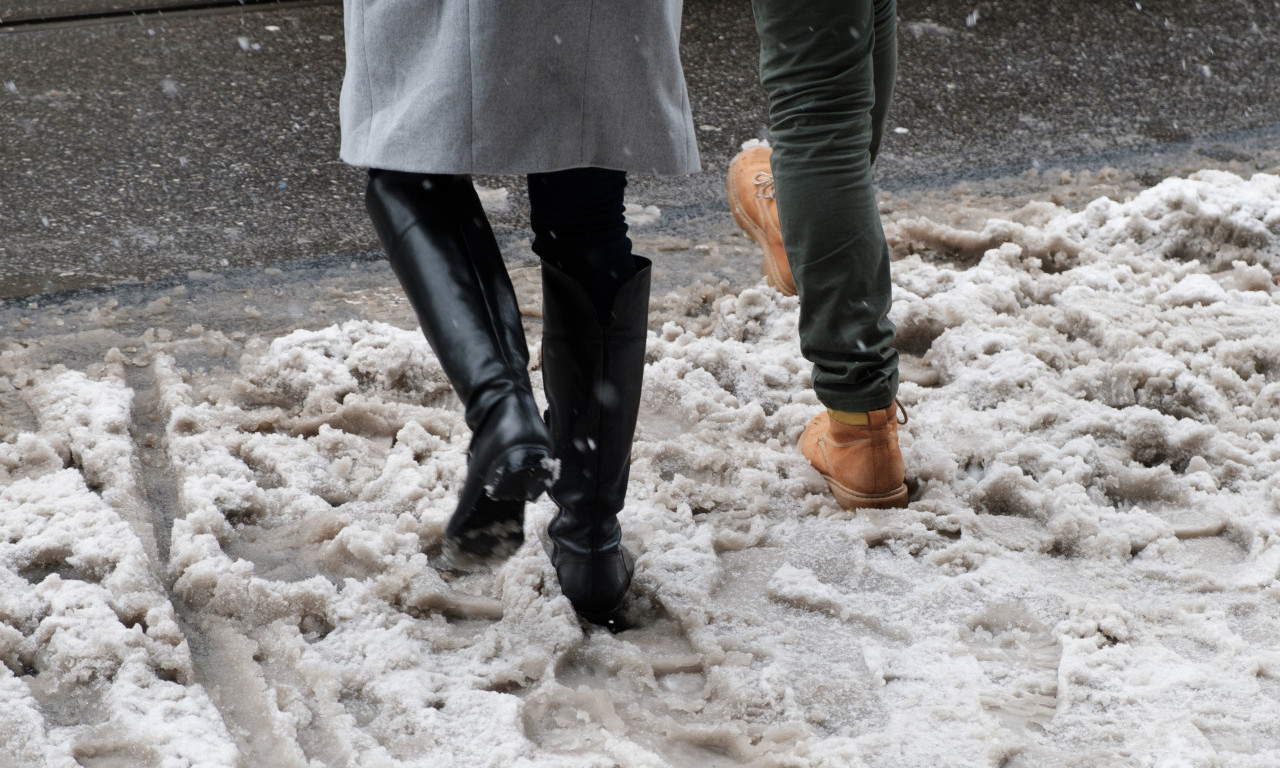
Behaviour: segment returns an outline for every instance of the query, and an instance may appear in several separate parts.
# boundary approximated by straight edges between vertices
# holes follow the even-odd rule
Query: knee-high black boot
[[[646,341],[651,265],[647,259],[635,258],[639,271],[618,289],[608,318],[599,318],[593,300],[575,280],[544,260],[542,268],[544,301],[543,372],[555,457],[560,461],[560,474],[549,492],[559,510],[547,529],[552,543],[551,557],[563,592],[583,618],[619,632],[623,627],[621,604],[633,573],[633,558],[622,545],[618,514],[623,508],[629,474],[630,455],[641,395]]]
[[[365,203],[394,270],[415,311],[422,329],[465,409],[465,420],[473,435],[469,446],[467,477],[445,535],[444,554],[455,566],[464,567],[509,556],[523,541],[523,505],[547,488],[552,478],[551,441],[533,396],[527,369],[529,356],[514,291],[489,224],[468,177],[371,171]]]

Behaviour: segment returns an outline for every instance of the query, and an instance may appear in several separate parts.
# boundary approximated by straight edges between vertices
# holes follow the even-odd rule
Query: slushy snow
[[[452,573],[439,565],[441,538],[463,476],[468,431],[439,365],[419,333],[368,319],[250,339],[237,367],[197,367],[228,341],[218,333],[149,333],[134,358],[113,350],[85,370],[30,365],[17,344],[0,354],[6,422],[0,429],[0,764],[16,766],[543,767],[676,766],[1278,766],[1280,749],[1280,177],[1206,171],[1164,182],[1126,201],[1100,199],[1075,212],[1043,201],[974,227],[922,212],[889,220],[902,367],[903,447],[912,489],[910,509],[846,513],[794,446],[818,405],[796,339],[798,302],[766,288],[695,287],[654,300],[644,393],[623,525],[638,566],[627,610],[637,628],[615,636],[582,626],[559,591],[541,536],[554,508],[544,499],[529,506],[526,544],[497,572]],[[143,468],[130,373],[153,383],[164,431],[144,453],[168,457],[163,467]],[[141,476],[167,477],[176,509],[152,510]],[[536,323],[531,323],[532,377],[541,400]],[[160,516],[174,520],[168,541],[156,542]]]

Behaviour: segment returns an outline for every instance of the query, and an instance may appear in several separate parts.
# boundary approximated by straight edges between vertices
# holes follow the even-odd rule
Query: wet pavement
[[[53,23],[100,21],[115,15],[132,15],[154,11],[199,10],[206,11],[221,6],[249,6],[257,4],[290,2],[294,0],[8,0],[4,8],[0,8],[0,22],[11,27],[22,26],[32,26]]]
[[[214,291],[225,276],[260,274],[266,266],[358,263],[385,281],[385,270],[368,255],[378,247],[362,209],[363,173],[338,161],[337,99],[343,67],[341,6],[328,1],[223,7],[94,19],[84,15],[121,8],[121,0],[20,0],[6,3],[0,37],[0,298],[29,300],[33,295],[195,278]],[[1058,7],[1023,0],[964,4],[902,0],[899,84],[879,171],[886,190],[942,189],[959,182],[1005,179],[1032,187],[1043,169],[1114,166],[1155,179],[1180,169],[1213,164],[1245,171],[1274,168],[1271,151],[1280,136],[1280,92],[1270,84],[1280,52],[1280,12],[1271,0],[1208,5],[1177,2],[1121,2]],[[662,215],[635,232],[639,251],[658,257],[665,285],[676,286],[707,278],[746,281],[757,276],[752,250],[734,234],[723,198],[723,170],[742,141],[767,135],[765,98],[756,81],[757,45],[746,1],[686,0],[683,51],[705,170],[699,177],[633,178],[629,198],[639,206],[656,206]],[[517,266],[530,264],[521,179],[480,178],[484,186],[508,191],[493,218],[508,257]],[[78,15],[75,23],[24,24],[42,15]],[[141,0],[136,7],[164,5],[170,0]]]

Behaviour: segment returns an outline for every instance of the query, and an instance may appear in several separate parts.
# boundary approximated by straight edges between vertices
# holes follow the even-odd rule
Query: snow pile
[[[0,727],[9,764],[27,766],[71,766],[111,760],[143,758],[147,764],[181,766],[225,766],[235,759],[235,748],[205,690],[194,682],[191,656],[171,605],[152,570],[156,560],[125,518],[142,506],[133,472],[129,429],[132,392],[124,386],[118,364],[94,380],[77,371],[45,372],[26,385],[24,394],[40,425],[38,433],[24,432],[0,446],[0,621]]]
[[[100,679],[128,668],[171,695],[197,726],[155,727],[136,765],[187,764],[174,754],[205,754],[209,765],[358,766],[881,766],[1274,765],[1280,762],[1280,383],[1280,300],[1280,178],[1207,172],[1161,184],[1124,203],[1101,199],[1076,213],[1041,202],[973,229],[939,215],[891,223],[903,374],[903,448],[913,481],[911,509],[852,514],[838,508],[794,444],[817,404],[795,339],[798,303],[769,289],[695,288],[656,300],[624,530],[637,561],[628,633],[584,632],[558,588],[540,537],[553,511],[545,499],[529,506],[526,545],[496,573],[455,574],[438,566],[441,537],[463,475],[468,431],[437,362],[418,333],[364,320],[251,341],[237,369],[199,371],[216,336],[145,342],[178,507],[166,561],[150,564],[172,588],[184,630],[150,573],[133,514],[144,507],[130,465],[128,392],[119,373],[20,373],[20,356],[0,360],[0,406],[17,390],[39,416],[38,429],[0,429],[2,555],[5,731],[33,756],[131,725],[120,704],[106,729],[96,710],[56,710],[41,693],[57,683],[66,700],[104,701]],[[56,599],[80,601],[64,643],[33,617]]]
[[[1275,576],[1275,509],[1280,500],[1279,450],[1273,440],[1280,428],[1280,340],[1266,330],[1277,322],[1274,275],[1279,273],[1280,178],[1260,175],[1249,182],[1224,173],[1203,172],[1188,180],[1169,180],[1124,204],[1102,198],[1077,214],[1062,213],[1033,228],[1010,222],[989,222],[980,234],[957,232],[920,222],[905,222],[898,235],[956,254],[999,242],[968,269],[914,255],[899,262],[895,309],[904,346],[922,352],[928,376],[903,388],[902,401],[918,406],[911,453],[923,487],[916,507],[944,515],[970,510],[1010,519],[1029,519],[1039,550],[1103,557],[1127,557],[1176,540],[1222,533],[1259,559],[1255,585]]]

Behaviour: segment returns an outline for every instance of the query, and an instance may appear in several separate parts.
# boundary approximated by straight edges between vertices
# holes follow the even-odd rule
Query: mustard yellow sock
[[[870,421],[868,412],[850,412],[828,409],[829,416],[832,420],[844,425],[851,426],[869,426]]]

